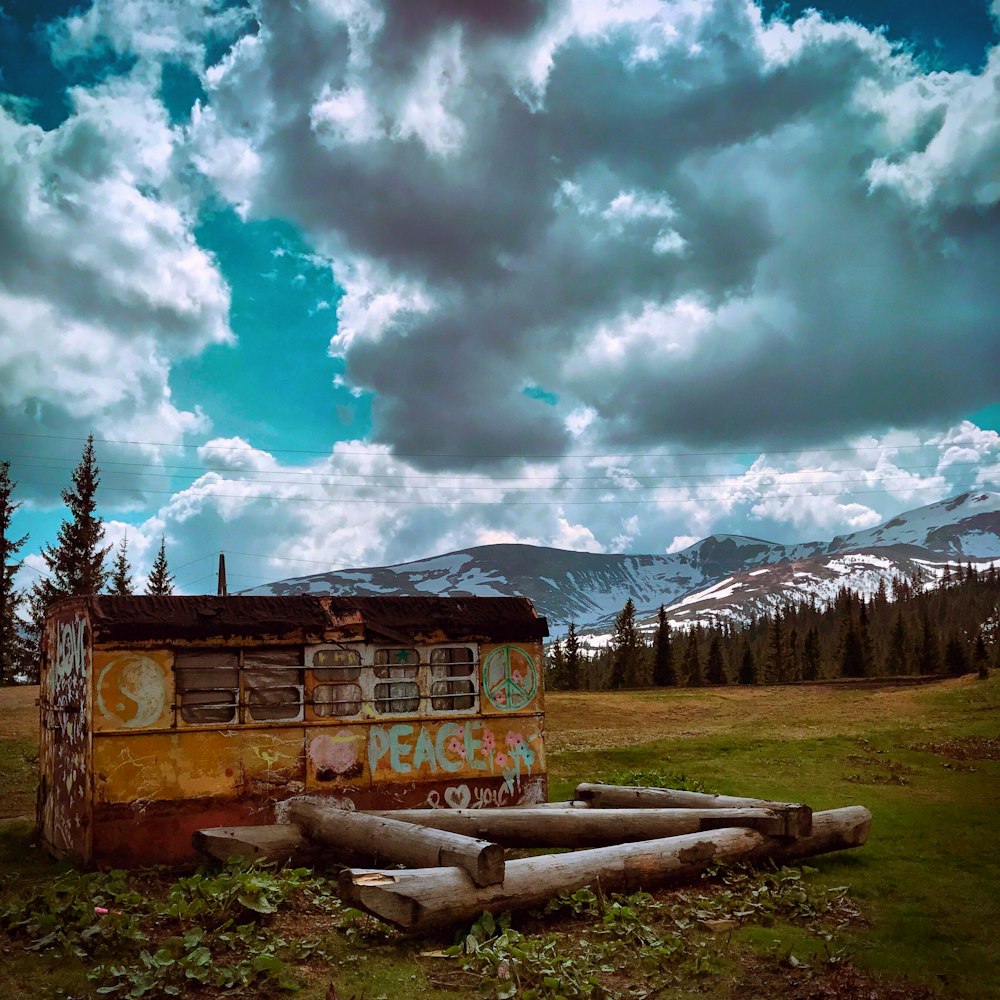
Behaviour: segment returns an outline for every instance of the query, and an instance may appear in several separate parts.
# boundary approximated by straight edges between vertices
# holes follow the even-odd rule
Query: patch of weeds
[[[25,950],[75,957],[90,965],[89,977],[96,987],[96,993],[135,1000],[142,997],[182,996],[198,985],[226,990],[259,985],[295,990],[291,963],[325,956],[321,941],[307,937],[288,940],[270,922],[281,906],[294,902],[296,909],[330,913],[339,905],[307,868],[272,870],[233,860],[220,871],[202,871],[171,884],[165,893],[139,890],[141,876],[119,871],[95,874],[66,873],[9,902],[0,915],[0,926],[25,942]]]
[[[839,928],[863,920],[843,886],[831,890],[809,884],[808,876],[816,870],[785,868],[765,871],[717,866],[712,883],[699,888],[652,895],[646,892],[605,896],[598,888],[587,887],[561,895],[548,904],[544,914],[561,916],[568,922],[563,928],[527,937],[511,927],[509,915],[493,917],[485,913],[448,953],[461,961],[464,972],[477,982],[484,995],[499,999],[516,996],[528,998],[644,996],[695,977],[719,975],[728,961],[718,930],[746,926],[767,927],[790,924],[813,936],[818,946],[829,950]]]
[[[485,912],[447,953],[460,958],[464,970],[477,976],[482,993],[500,1000],[517,997],[527,1000],[555,1000],[562,997],[590,997],[598,1000],[608,996],[592,971],[574,950],[567,950],[559,934],[526,936],[511,927],[509,913],[497,917]]]
[[[697,792],[708,792],[705,783],[699,779],[690,778],[683,772],[670,772],[658,769],[641,769],[631,770],[623,769],[610,772],[599,782],[603,784],[664,788]]]
[[[892,759],[886,755],[886,751],[876,748],[865,738],[858,740],[858,745],[862,753],[849,755],[844,759],[847,763],[869,768],[869,771],[860,771],[843,776],[842,780],[855,784],[908,786],[910,782],[907,776],[915,774],[915,769]]]

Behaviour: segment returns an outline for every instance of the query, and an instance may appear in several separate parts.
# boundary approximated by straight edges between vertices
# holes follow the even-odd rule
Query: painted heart
[[[471,791],[467,785],[463,784],[458,786],[452,786],[447,788],[444,793],[444,799],[447,806],[454,809],[467,808],[471,801]]]

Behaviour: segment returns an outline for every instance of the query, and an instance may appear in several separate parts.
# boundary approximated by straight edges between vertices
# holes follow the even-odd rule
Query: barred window
[[[415,649],[403,648],[381,648],[374,651],[374,676],[383,682],[374,684],[374,709],[381,714],[395,714],[417,712],[420,706],[420,691],[417,681],[419,666],[419,654]]]
[[[176,653],[175,659],[176,689],[180,706],[181,720],[191,724],[230,724],[236,722],[239,687],[238,654],[234,651],[210,650],[212,651]]]
[[[431,706],[433,711],[451,711],[472,709],[475,705],[474,662],[473,650],[465,646],[439,647],[431,650]]]
[[[312,653],[313,676],[313,709],[316,717],[350,717],[360,713],[362,701],[362,691],[360,683],[361,669],[361,657],[357,649],[317,649]]]
[[[303,716],[303,663],[300,649],[248,649],[244,655],[244,685],[249,721],[292,721],[301,720]]]

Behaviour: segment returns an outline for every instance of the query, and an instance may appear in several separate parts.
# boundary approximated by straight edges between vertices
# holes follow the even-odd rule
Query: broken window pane
[[[181,718],[184,722],[194,724],[229,724],[237,721],[237,705],[239,685],[238,672],[238,654],[234,651],[213,650],[209,651],[176,653],[174,665],[176,680],[176,689],[181,711]]]
[[[300,648],[248,649],[244,654],[244,684],[250,721],[293,721],[302,719],[303,681],[303,656]]]

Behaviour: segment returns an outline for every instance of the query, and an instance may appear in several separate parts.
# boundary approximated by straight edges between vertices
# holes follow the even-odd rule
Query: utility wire
[[[271,501],[283,503],[371,504],[402,506],[452,505],[471,506],[586,506],[688,503],[694,498],[704,503],[731,499],[734,492],[747,492],[746,500],[785,499],[830,496],[858,496],[881,495],[892,490],[889,485],[878,489],[864,490],[813,491],[797,493],[755,491],[751,488],[728,489],[716,497],[700,495],[695,497],[622,499],[615,497],[584,500],[560,499],[538,500],[514,500],[504,496],[494,500],[466,500],[462,496],[409,499],[378,497],[321,497],[277,496],[260,494],[220,493],[213,490],[200,491],[197,495],[206,498],[233,499],[248,501]],[[99,488],[105,492],[152,495],[175,496],[181,491],[143,489],[105,486]],[[21,485],[57,489],[61,488],[58,484],[21,479]],[[906,492],[936,491],[941,489],[941,484],[926,486],[906,485]],[[662,487],[663,490],[679,490],[685,487]],[[463,488],[454,488],[457,493],[469,492]],[[836,482],[827,481],[824,485],[836,485]]]
[[[833,448],[816,446],[791,449],[768,449],[746,448],[728,451],[658,452],[624,453],[618,452],[567,455],[559,453],[491,456],[473,453],[394,452],[387,457],[470,459],[475,460],[491,459],[499,461],[517,459],[532,461],[544,459],[587,458],[662,458],[731,457],[755,454],[800,454],[811,451],[830,453],[895,450],[913,450],[930,446],[925,444],[904,445],[900,444]],[[99,438],[94,437],[94,444],[102,444],[189,449],[208,447],[217,451],[247,452],[247,447],[211,444],[207,442],[198,444]],[[372,456],[371,451],[289,449],[285,448],[260,449],[249,446],[255,451],[263,451],[269,454],[291,454],[320,456],[355,455]],[[84,442],[86,437],[6,431],[0,430],[0,435],[22,438]]]

